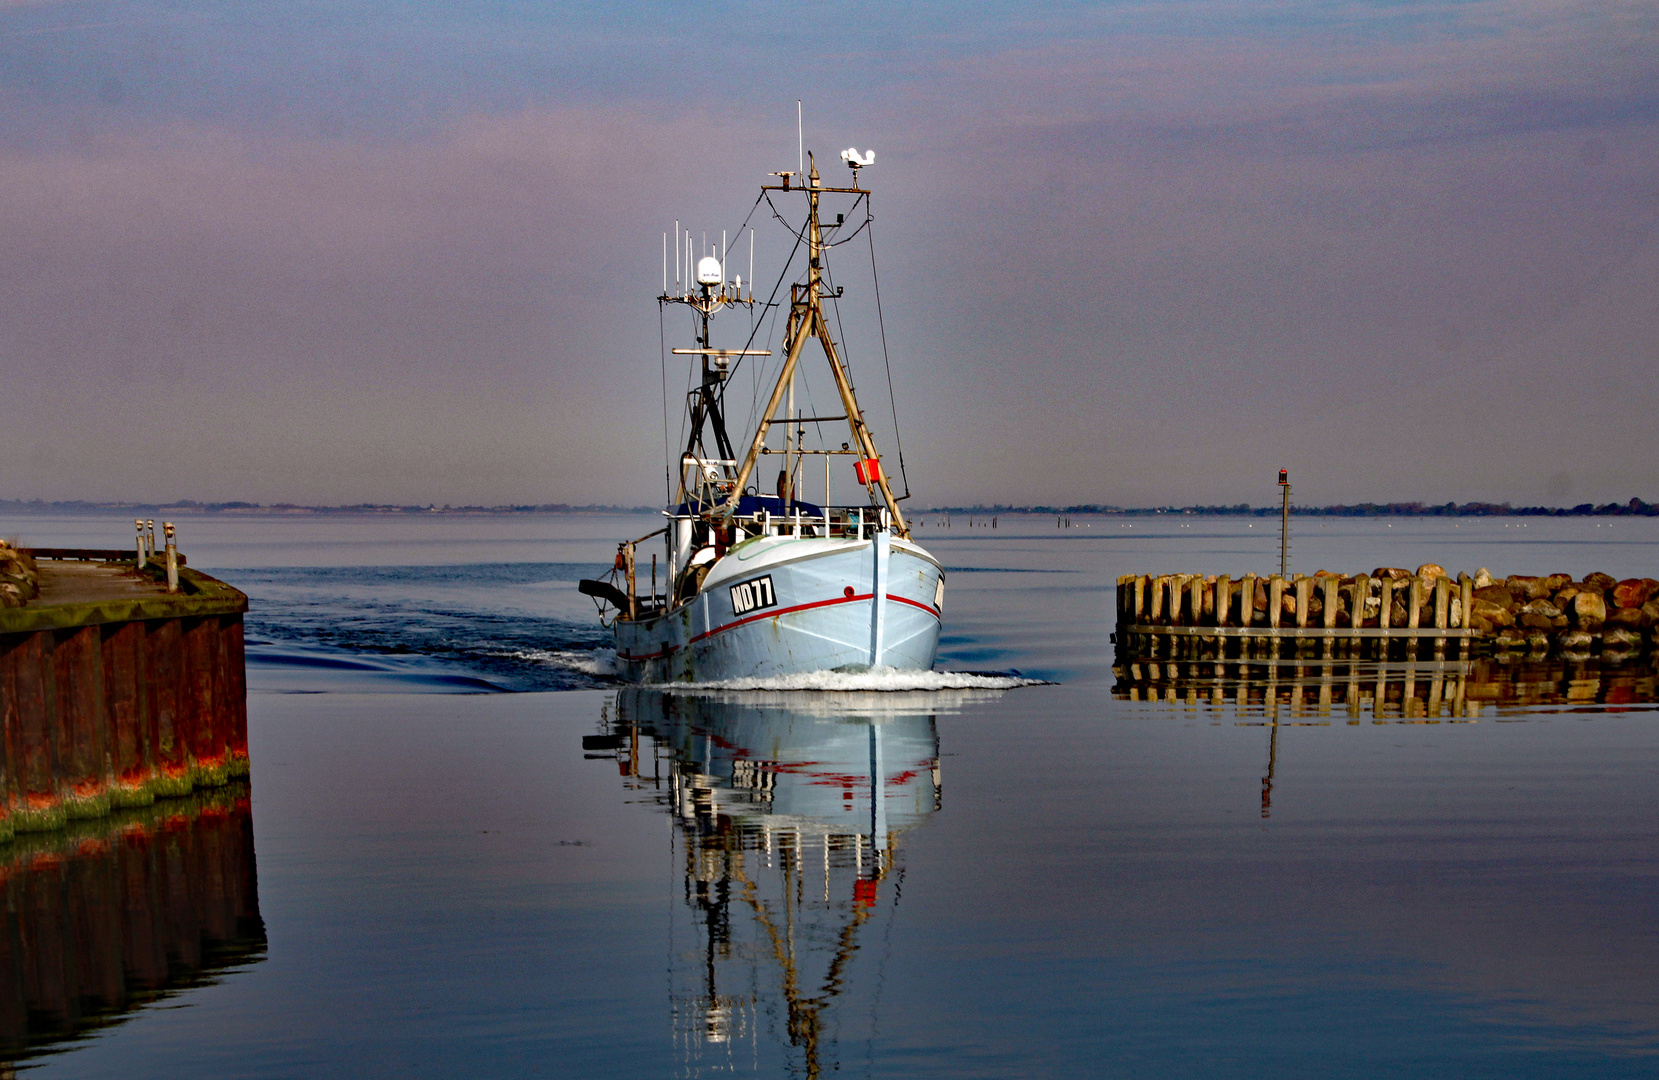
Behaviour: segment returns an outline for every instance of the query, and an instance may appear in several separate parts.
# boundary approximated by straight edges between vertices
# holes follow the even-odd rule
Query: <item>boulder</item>
[[[1610,627],[1621,627],[1634,630],[1640,630],[1652,625],[1652,621],[1645,615],[1641,608],[1618,608],[1609,615],[1606,625]]]
[[[10,608],[21,607],[25,605],[25,599],[20,588],[16,585],[9,582],[0,583],[0,608]]]
[[[1478,621],[1484,621],[1488,626],[1497,628],[1508,627],[1514,625],[1514,619],[1509,608],[1484,600],[1477,596],[1471,603],[1472,616]]]
[[[1529,650],[1533,653],[1541,655],[1547,653],[1551,644],[1551,640],[1549,634],[1540,630],[1533,630],[1528,634],[1526,639]]]
[[[1541,598],[1530,601],[1521,607],[1520,612],[1524,614],[1539,614],[1552,619],[1562,614],[1562,610],[1548,599]]]
[[[1564,655],[1580,658],[1587,657],[1593,643],[1593,637],[1586,631],[1569,631],[1558,636],[1556,643]]]
[[[1479,635],[1488,636],[1494,633],[1497,628],[1490,620],[1478,613],[1471,616],[1468,626]]]
[[[1642,643],[1642,636],[1638,631],[1625,627],[1613,627],[1603,634],[1603,652],[1632,653],[1640,650]]]
[[[1587,575],[1584,579],[1584,585],[1598,591],[1605,592],[1616,585],[1617,581],[1609,575],[1601,572],[1597,572]]]
[[[1553,623],[1551,617],[1542,614],[1530,612],[1523,612],[1520,617],[1519,622],[1521,626],[1541,630],[1548,630],[1553,628]]]
[[[1597,629],[1606,622],[1607,614],[1606,606],[1600,593],[1592,591],[1584,591],[1573,597],[1569,613],[1574,625],[1581,630],[1592,631]]]
[[[1490,572],[1486,567],[1478,568],[1473,578],[1473,583],[1475,588],[1482,588],[1493,584],[1494,580]]]
[[[1551,594],[1558,592],[1563,588],[1573,583],[1573,576],[1563,573],[1549,574],[1543,578]]]
[[[1582,590],[1576,585],[1568,585],[1553,593],[1552,600],[1556,606],[1564,610],[1568,607],[1573,596]]]
[[[1641,609],[1649,620],[1649,625],[1659,624],[1659,599],[1651,599],[1643,605]]]
[[[1639,608],[1652,597],[1654,591],[1646,579],[1627,579],[1617,583],[1612,590],[1610,596],[1614,607],[1621,609]]]
[[[1371,577],[1398,580],[1408,579],[1412,576],[1409,570],[1395,567],[1379,567],[1372,572]]]
[[[1567,628],[1570,624],[1570,620],[1565,614],[1552,619],[1552,626],[1558,630]]]
[[[1519,575],[1512,575],[1506,581],[1508,588],[1519,600],[1526,601],[1548,596],[1550,592],[1545,583],[1547,579],[1538,577]]]
[[[1420,566],[1416,571],[1416,576],[1425,578],[1450,577],[1441,565],[1429,563]]]
[[[1500,584],[1491,584],[1474,590],[1473,596],[1476,601],[1481,601],[1499,606],[1508,611],[1516,607],[1515,599],[1507,587]]]

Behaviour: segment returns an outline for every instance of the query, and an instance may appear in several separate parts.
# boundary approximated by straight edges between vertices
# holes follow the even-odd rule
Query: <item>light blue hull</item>
[[[885,587],[881,604],[875,603],[875,584],[884,544],[871,540],[765,537],[738,546],[713,564],[698,595],[683,606],[660,617],[615,623],[619,671],[626,680],[643,683],[704,682],[770,677],[876,665],[909,670],[930,670],[937,654],[942,602],[942,570],[925,549],[894,539],[885,555]]]

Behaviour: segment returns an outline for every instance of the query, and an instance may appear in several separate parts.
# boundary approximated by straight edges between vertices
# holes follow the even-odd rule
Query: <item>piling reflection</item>
[[[1113,695],[1120,699],[1163,702],[1259,717],[1318,719],[1344,715],[1350,720],[1422,722],[1466,720],[1490,712],[1501,714],[1567,710],[1600,710],[1659,705],[1659,674],[1650,661],[1546,660],[1503,662],[1488,659],[1385,662],[1343,659],[1216,659],[1172,660],[1119,658]]]
[[[0,1059],[14,1063],[62,1048],[58,1045],[128,1018],[136,1010],[263,957],[266,939],[258,908],[249,794],[243,781],[186,798],[171,799],[51,833],[25,834],[0,848]]]
[[[902,837],[940,808],[942,792],[935,716],[946,694],[740,694],[684,697],[631,688],[619,694],[603,734],[585,740],[586,749],[614,754],[624,781],[674,817],[674,858],[682,886],[672,905],[670,999],[674,1038],[689,1070],[718,1069],[781,1049],[793,1070],[813,1077],[839,1069],[837,1041],[846,1026],[835,1011],[860,979],[861,952],[873,921],[891,924],[903,878]]]

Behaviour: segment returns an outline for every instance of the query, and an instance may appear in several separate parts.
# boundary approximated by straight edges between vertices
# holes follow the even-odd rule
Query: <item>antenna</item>
[[[721,257],[722,289],[727,278],[726,270],[727,250],[727,230],[722,230]]]
[[[753,269],[754,261],[754,229],[751,227],[751,239],[749,256],[750,282],[750,298],[753,299],[753,287],[754,273]]]
[[[667,262],[668,252],[665,232],[662,236],[662,254],[663,268],[662,273],[663,277],[662,290],[662,295],[667,295]]]
[[[804,174],[804,138],[802,120],[802,102],[798,98],[797,105],[798,162],[798,174]]]
[[[675,278],[676,290],[677,292],[681,281],[680,258],[680,249],[679,240],[680,232],[678,219],[675,223],[676,242],[675,249]]]

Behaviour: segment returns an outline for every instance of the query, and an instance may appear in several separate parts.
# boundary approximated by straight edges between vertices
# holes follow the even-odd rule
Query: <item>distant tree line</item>
[[[224,502],[205,502],[182,500],[164,503],[93,502],[89,501],[0,500],[0,512],[25,513],[154,513],[169,512],[266,514],[493,514],[583,512],[655,512],[661,508],[602,504],[577,505],[558,503],[545,504],[477,505],[458,506],[375,504],[367,503],[333,506],[317,506],[286,503],[264,504],[238,501]]]
[[[165,512],[268,514],[444,514],[587,513],[656,513],[661,507],[602,504],[573,505],[563,503],[449,506],[364,503],[332,506],[279,503],[177,501],[165,503],[145,503],[0,499],[0,513],[118,513],[153,514]],[[1659,506],[1633,497],[1627,503],[1581,504],[1571,507],[1527,506],[1480,502],[1433,504],[1418,502],[1339,504],[1326,506],[1291,505],[1293,515],[1340,517],[1471,517],[1494,516],[1563,517],[1586,516],[1659,516]],[[910,513],[1090,515],[1117,516],[1189,515],[1275,517],[1281,512],[1279,503],[1263,506],[1243,504],[1137,507],[1094,504],[1016,506],[1007,504],[938,507],[915,510]]]
[[[1651,504],[1632,497],[1627,503],[1582,504],[1572,507],[1527,506],[1516,507],[1508,503],[1479,502],[1434,504],[1415,502],[1342,504],[1325,506],[1292,505],[1291,514],[1303,516],[1356,517],[1471,517],[1494,516],[1568,517],[1579,516],[1659,516],[1659,504]],[[1277,517],[1281,512],[1281,505],[1254,506],[1241,503],[1229,505],[1203,505],[1130,508],[1100,504],[1082,504],[1066,506],[1038,506],[986,505],[939,507],[919,512],[971,514],[1035,514],[1123,516],[1186,515]]]

